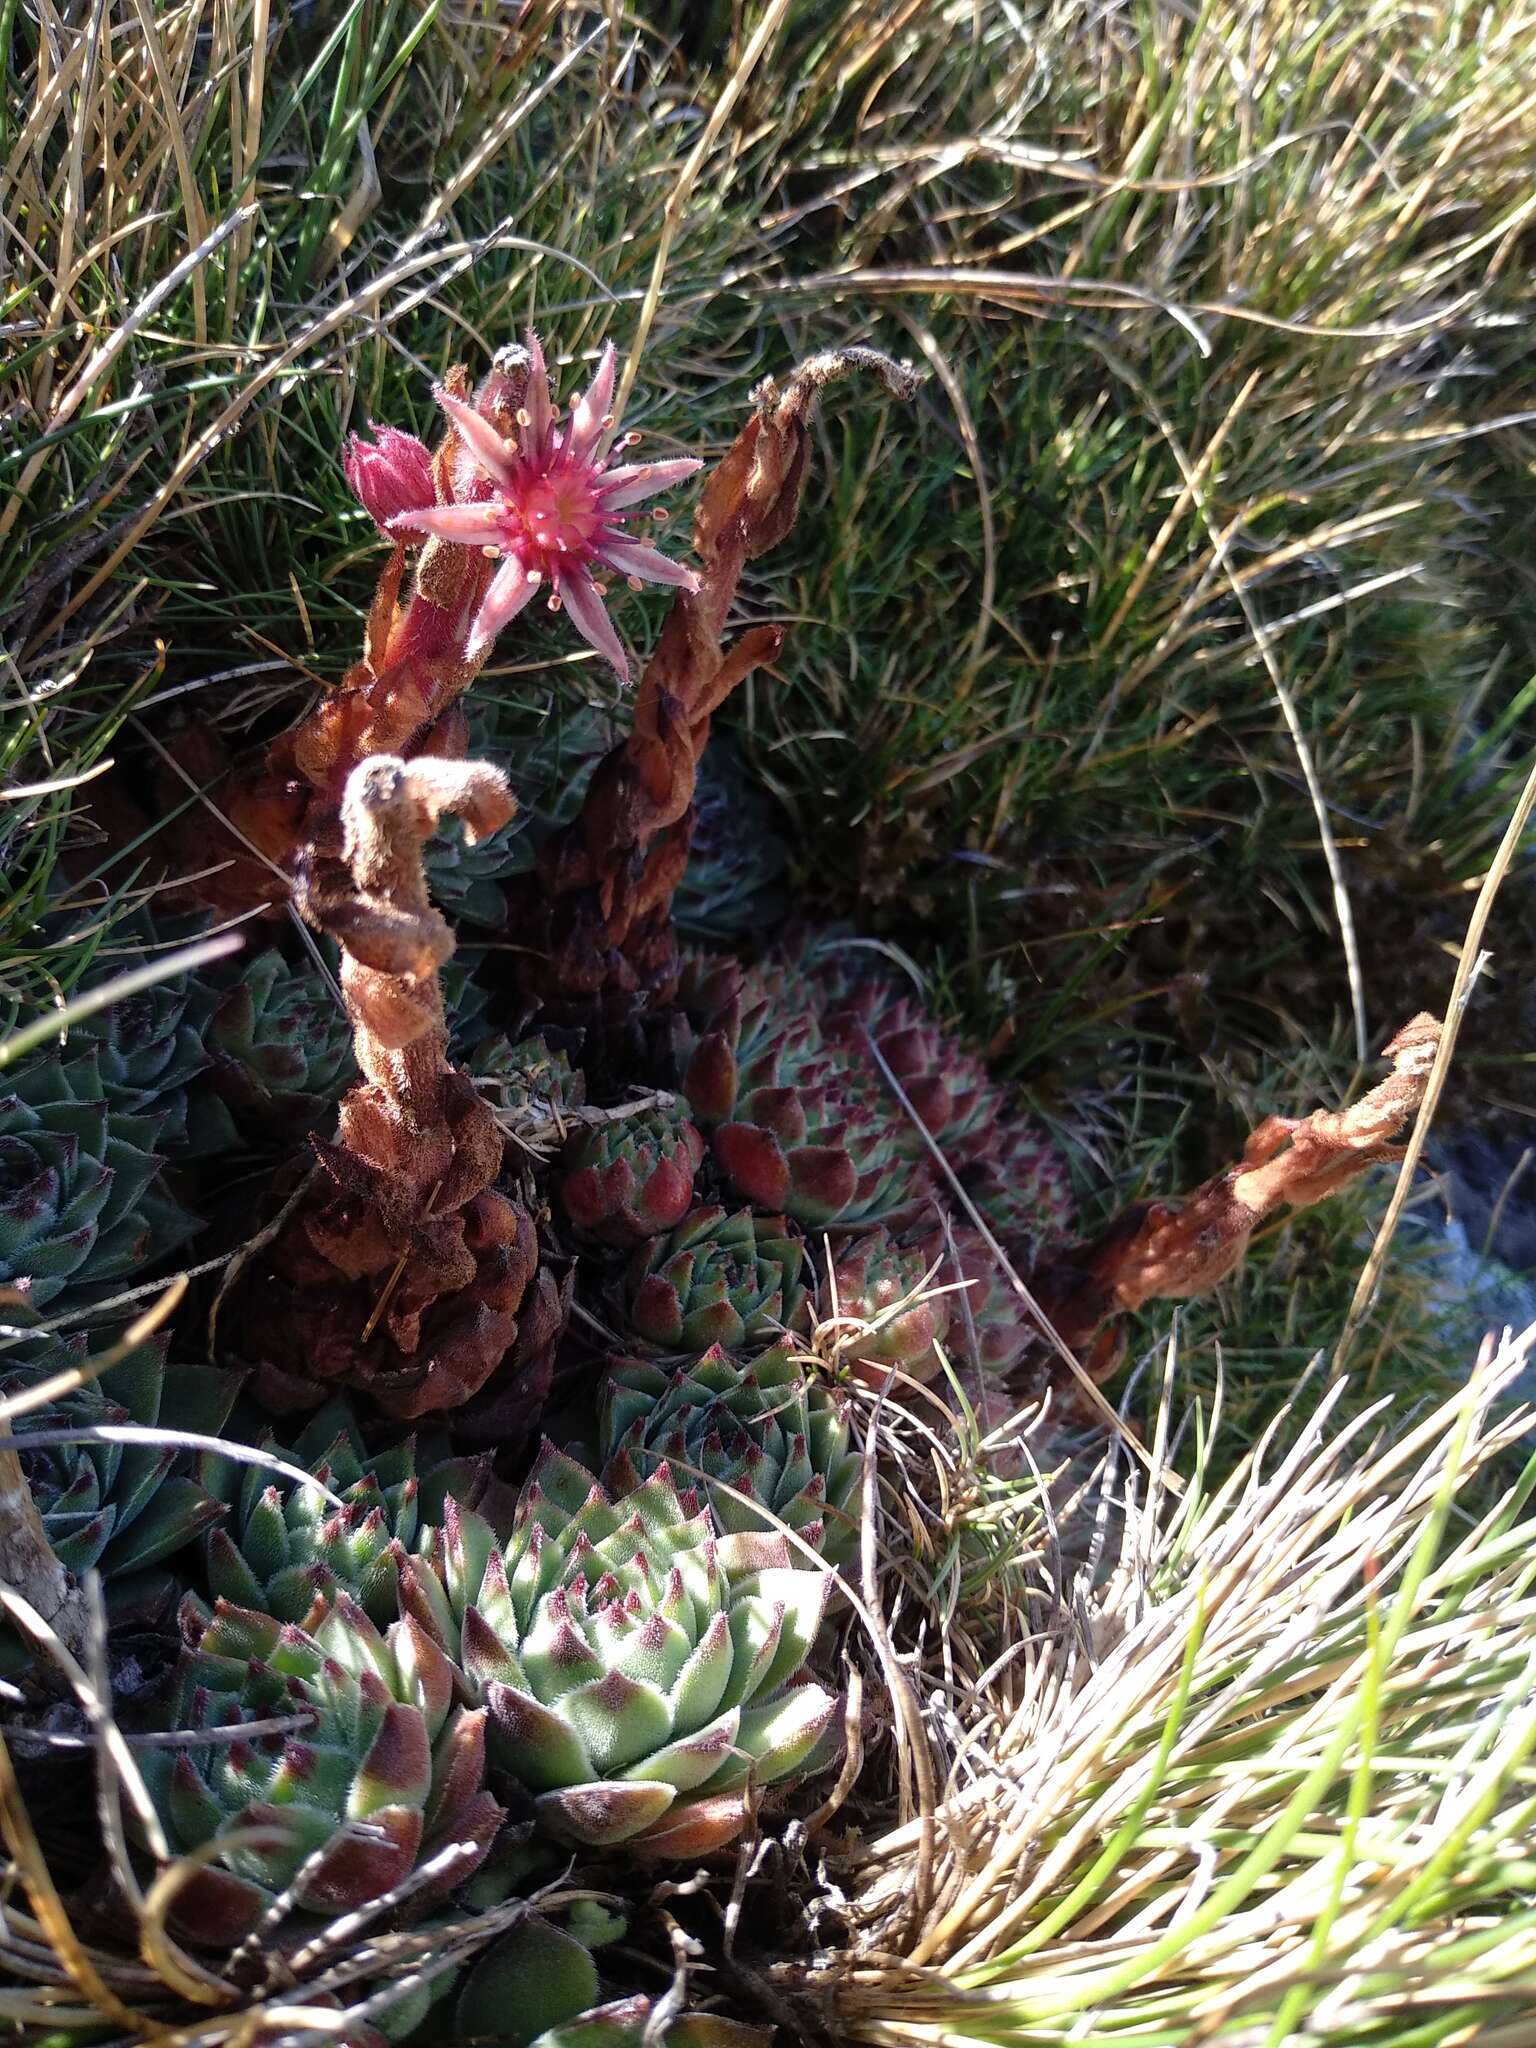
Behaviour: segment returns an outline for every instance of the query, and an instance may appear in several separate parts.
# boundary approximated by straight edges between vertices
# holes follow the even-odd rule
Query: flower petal
[[[602,601],[588,576],[583,571],[563,569],[559,577],[559,592],[573,623],[584,639],[609,661],[623,684],[629,682],[629,664]]]
[[[699,580],[696,572],[668,558],[652,547],[620,536],[595,542],[595,552],[621,574],[653,582],[680,587],[693,592],[699,588]]]
[[[589,387],[573,407],[571,427],[565,443],[570,455],[584,458],[588,456],[604,431],[604,421],[612,402],[615,380],[615,349],[610,341],[604,347],[597,370]]]
[[[495,481],[505,487],[511,487],[515,477],[512,455],[491,423],[471,407],[455,397],[442,386],[437,386],[434,393],[437,402],[457,429],[476,460]]]
[[[466,647],[467,658],[475,661],[486,651],[505,626],[525,608],[542,582],[538,575],[531,575],[518,557],[512,556],[505,561],[492,579],[473,624]]]
[[[465,545],[501,545],[505,538],[504,526],[505,509],[497,500],[484,503],[432,507],[396,514],[387,522],[390,532],[417,532]]]
[[[524,406],[529,416],[529,424],[523,431],[523,443],[526,454],[532,458],[540,458],[547,447],[553,424],[553,411],[551,403],[546,362],[539,337],[530,329],[527,336],[529,360],[528,380]]]
[[[684,480],[703,466],[702,461],[694,457],[627,465],[607,471],[597,484],[597,494],[605,516],[641,501]]]

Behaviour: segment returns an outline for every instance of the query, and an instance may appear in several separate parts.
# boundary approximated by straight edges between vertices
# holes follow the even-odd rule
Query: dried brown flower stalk
[[[1419,1107],[1440,1040],[1440,1020],[1421,1012],[1383,1048],[1394,1069],[1386,1079],[1343,1111],[1316,1110],[1304,1118],[1270,1116],[1250,1135],[1239,1163],[1209,1180],[1180,1203],[1138,1203],[1115,1218],[1098,1238],[1049,1258],[1033,1278],[1034,1291],[1051,1323],[1097,1381],[1113,1372],[1123,1347],[1109,1319],[1156,1299],[1183,1300],[1210,1290],[1238,1265],[1259,1222],[1283,1206],[1305,1209],[1335,1192],[1362,1172],[1403,1156],[1392,1140]]]
[[[755,411],[704,485],[692,527],[699,588],[678,591],[636,692],[632,733],[598,766],[577,820],[544,844],[536,872],[513,887],[513,929],[526,950],[514,955],[521,994],[549,1009],[615,1016],[671,1001],[678,960],[669,907],[689,854],[696,771],[716,709],[753,668],[777,655],[784,635],[779,626],[750,627],[727,649],[722,639],[745,565],[775,547],[789,532],[800,508],[809,451],[809,419],[816,394],[829,383],[853,372],[873,373],[898,397],[909,397],[917,385],[913,372],[872,349],[851,348],[813,356],[781,386],[770,378],[755,393]]]
[[[481,764],[379,755],[352,770],[341,803],[342,864],[309,890],[308,913],[343,948],[342,981],[364,1080],[342,1100],[337,1142],[315,1146],[321,1172],[300,1193],[275,1235],[244,1267],[223,1320],[236,1328],[238,1349],[258,1367],[257,1396],[274,1409],[314,1406],[335,1382],[362,1389],[394,1416],[409,1417],[468,1401],[508,1356],[543,1373],[560,1315],[559,1291],[538,1270],[536,1234],[529,1213],[493,1187],[504,1148],[494,1117],[465,1074],[449,1063],[438,972],[454,948],[451,930],[428,901],[421,847],[445,813],[460,816],[471,843],[500,828],[512,814],[512,798],[499,771]]]

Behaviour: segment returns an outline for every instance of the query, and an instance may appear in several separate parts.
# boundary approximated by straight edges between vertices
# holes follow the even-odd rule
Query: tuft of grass
[[[931,1728],[954,1762],[938,1809],[870,1840],[857,1885],[865,1955],[830,1956],[807,1974],[785,1966],[839,2037],[880,2048],[1101,2041],[1155,2048],[1281,2048],[1523,2041],[1536,1985],[1529,1846],[1536,1640],[1526,1519],[1536,1463],[1474,1510],[1472,1483],[1531,1429],[1532,1411],[1492,1418],[1536,1341],[1536,1329],[1484,1352],[1468,1385],[1409,1429],[1385,1407],[1341,1426],[1334,1396],[1299,1389],[1284,1452],[1268,1436],[1219,1484],[1209,1462],[1214,1421],[1199,1403],[1176,1431],[1173,1365],[1163,1383],[1147,1488],[1122,1467],[1105,1493],[1118,1529],[1103,1551],[1113,1570],[1080,1561],[1059,1538],[1019,1557],[1019,1632],[978,1684],[941,1683],[939,1652],[929,1650]],[[1194,1479],[1177,1502],[1163,1492],[1166,1463],[1178,1435],[1193,1445]],[[908,1908],[926,1844],[932,1900],[914,1932]]]

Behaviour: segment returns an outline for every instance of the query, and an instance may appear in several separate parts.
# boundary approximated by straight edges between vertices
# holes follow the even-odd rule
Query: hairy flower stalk
[[[817,393],[831,381],[855,371],[872,371],[896,396],[911,396],[913,374],[871,349],[849,349],[811,358],[781,386],[770,379],[757,390],[755,410],[704,486],[694,517],[693,544],[700,572],[680,585],[636,693],[632,731],[596,770],[579,816],[542,848],[536,874],[512,884],[512,929],[522,948],[508,954],[521,995],[611,1032],[626,1030],[637,1013],[671,1003],[678,972],[677,945],[670,918],[671,899],[689,857],[697,770],[716,710],[753,669],[776,656],[784,634],[779,626],[753,626],[726,647],[725,624],[747,563],[771,550],[789,533],[799,510],[809,454],[809,420]]]
[[[226,1319],[240,1352],[258,1366],[258,1396],[274,1409],[314,1407],[330,1383],[358,1386],[394,1416],[407,1418],[468,1401],[507,1357],[532,1367],[530,1411],[540,1406],[558,1295],[538,1270],[533,1219],[492,1185],[501,1167],[502,1142],[494,1117],[466,1074],[449,1063],[439,969],[452,952],[452,932],[428,902],[421,847],[443,814],[456,814],[476,839],[496,829],[510,814],[510,796],[499,772],[485,765],[382,757],[365,761],[349,778],[342,812],[350,887],[311,900],[312,913],[342,947],[341,980],[364,1080],[341,1103],[337,1141],[315,1147],[321,1173],[237,1284],[237,1311]]]

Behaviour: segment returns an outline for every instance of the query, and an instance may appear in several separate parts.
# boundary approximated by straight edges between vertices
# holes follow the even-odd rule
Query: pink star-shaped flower
[[[634,588],[645,580],[696,591],[699,578],[628,531],[625,520],[636,505],[694,473],[702,464],[693,458],[609,466],[617,422],[611,411],[615,379],[615,351],[606,345],[589,388],[573,402],[568,423],[556,421],[541,344],[530,334],[527,390],[515,440],[505,440],[489,420],[439,386],[434,395],[494,488],[484,500],[402,511],[388,521],[392,533],[413,532],[495,552],[501,561],[471,627],[466,653],[475,660],[543,588],[551,610],[565,609],[579,632],[627,683],[629,663],[603,603],[605,592],[593,572],[603,566],[627,578]]]

